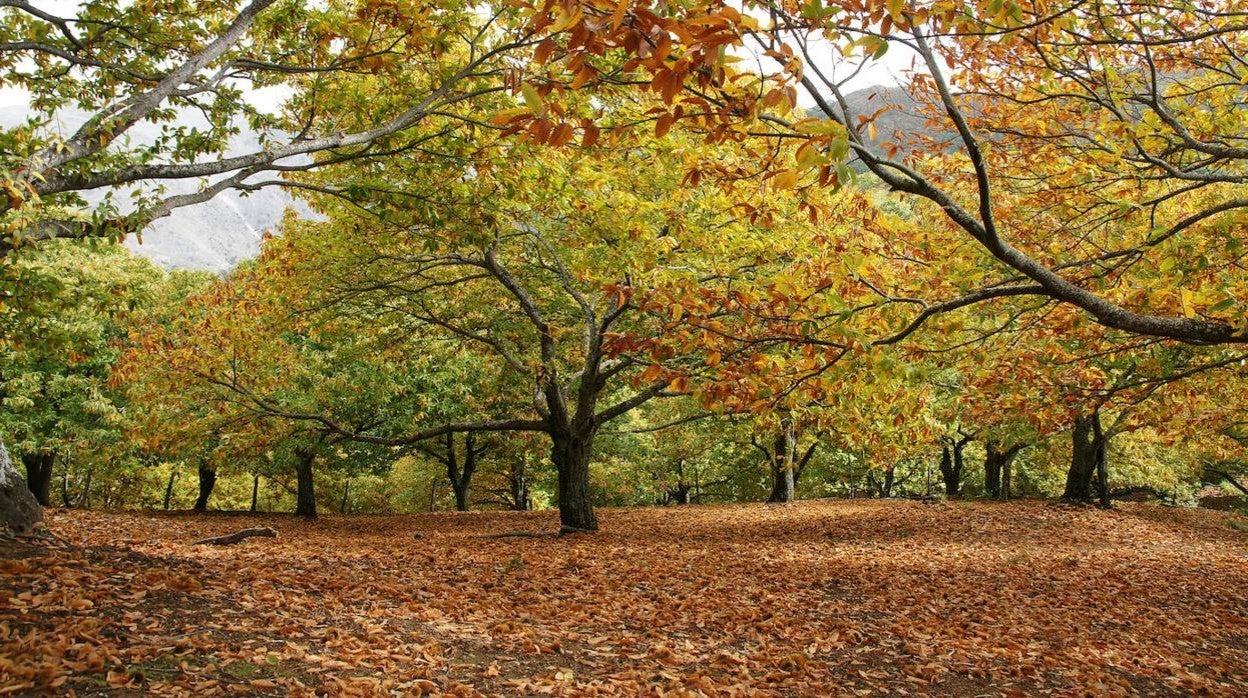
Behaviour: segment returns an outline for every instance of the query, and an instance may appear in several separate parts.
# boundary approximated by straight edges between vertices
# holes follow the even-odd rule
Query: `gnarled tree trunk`
[[[1103,467],[1106,455],[1107,440],[1100,426],[1099,411],[1088,415],[1082,415],[1076,418],[1072,430],[1072,450],[1065,488],[1061,499],[1065,501],[1084,503],[1091,501],[1093,480],[1097,473],[1098,467]]]
[[[317,518],[316,503],[313,476],[313,466],[315,459],[315,451],[301,448],[295,450],[296,460],[296,474],[297,478],[295,515],[310,518]]]
[[[752,439],[752,444],[767,457],[770,465],[772,477],[772,488],[767,501],[771,503],[786,503],[795,500],[795,489],[805,468],[808,464],[817,448],[818,441],[813,442],[801,457],[797,457],[797,433],[791,420],[785,417],[781,423],[770,450]]]
[[[1017,453],[1027,446],[1023,443],[1003,448],[998,441],[990,440],[985,443],[985,487],[987,494],[991,497],[1001,499],[1008,499],[1011,495],[1012,465]]]
[[[589,484],[589,466],[592,455],[592,433],[587,436],[552,430],[551,436],[552,442],[551,459],[556,468],[558,485],[557,500],[560,513],[560,523],[563,528],[569,530],[596,531],[600,525],[593,510]]]
[[[38,503],[45,507],[50,506],[50,486],[55,458],[55,453],[39,453],[35,454],[23,454],[21,458],[26,471],[26,479],[27,485]]]
[[[2,438],[0,441],[0,527],[19,533],[30,533],[42,519],[42,510],[30,489],[12,463]]]
[[[784,503],[791,502],[794,498],[795,490],[794,465],[794,432],[792,422],[788,419],[783,419],[774,440],[772,449],[773,487],[768,501],[774,503]]]
[[[947,439],[942,449],[940,468],[946,495],[950,497],[960,496],[961,492],[961,480],[964,469],[964,459],[963,452],[966,445],[974,438],[968,435],[956,440],[952,438]]]
[[[198,468],[199,490],[197,498],[193,510],[196,512],[205,512],[207,509],[208,502],[216,483],[216,473],[214,468],[201,464]]]

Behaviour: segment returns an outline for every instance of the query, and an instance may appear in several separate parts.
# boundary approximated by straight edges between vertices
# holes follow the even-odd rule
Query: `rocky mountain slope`
[[[267,231],[275,230],[287,208],[291,206],[305,215],[311,214],[308,207],[280,189],[270,188],[244,196],[231,192],[224,193],[205,203],[176,210],[172,215],[157,221],[142,235],[142,241],[131,239],[125,244],[133,250],[148,257],[167,268],[188,268],[224,272],[258,253],[262,236]],[[0,127],[7,128],[24,121],[28,116],[26,108],[19,106],[0,107]],[[131,138],[140,142],[154,139],[159,132],[159,127],[142,122],[131,130]],[[255,134],[244,133],[234,140],[230,154],[248,152],[257,147]],[[82,122],[83,115],[62,115],[51,127],[71,134]],[[197,182],[169,182],[166,186],[170,194],[193,191]]]

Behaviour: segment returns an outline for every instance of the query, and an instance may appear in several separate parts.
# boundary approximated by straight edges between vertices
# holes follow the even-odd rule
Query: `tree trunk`
[[[984,465],[985,477],[985,493],[991,498],[999,498],[1001,493],[1001,469],[1002,465],[997,442],[988,440],[985,444],[985,461]]]
[[[315,452],[311,450],[296,449],[296,472],[297,478],[295,515],[310,518],[316,518],[317,516],[313,476],[313,466],[315,458]]]
[[[974,439],[969,435],[962,435],[962,438],[955,440],[950,438],[942,450],[942,456],[940,468],[947,496],[953,497],[961,495],[961,478],[964,471],[964,447]]]
[[[344,515],[348,513],[349,497],[351,481],[349,476],[344,485],[343,493],[340,504],[340,514]]]
[[[794,435],[792,423],[788,418],[781,421],[780,428],[773,443],[772,458],[773,488],[767,502],[774,503],[787,503],[793,501],[795,488]]]
[[[532,507],[528,481],[524,462],[522,461],[518,464],[513,464],[508,475],[508,479],[511,501],[511,509],[517,511],[529,511]]]
[[[1093,434],[1097,447],[1095,453],[1095,465],[1096,479],[1100,501],[1100,506],[1107,509],[1113,507],[1109,489],[1107,463],[1107,452],[1108,440],[1104,433],[1098,415],[1093,424]]]
[[[89,499],[93,476],[93,468],[88,470],[81,494],[79,500],[79,507],[83,509],[90,509],[90,504]]]
[[[31,533],[42,519],[42,510],[38,502],[11,461],[3,440],[0,438],[0,527],[19,533]]]
[[[205,512],[207,509],[208,502],[216,483],[216,474],[215,469],[201,464],[198,469],[199,489],[199,493],[193,509],[196,512]]]
[[[677,481],[675,485],[668,488],[667,495],[668,502],[673,502],[678,505],[686,505],[690,503],[691,499],[691,488],[685,479],[685,460],[682,458],[676,460],[676,467]]]
[[[250,512],[255,514],[258,510],[258,491],[259,475],[253,473],[253,489],[251,499]]]
[[[163,503],[163,508],[166,512],[170,510],[173,491],[177,473],[175,468],[171,467],[171,470],[164,496]]]
[[[1092,497],[1091,491],[1093,480],[1098,468],[1098,462],[1104,459],[1105,439],[1100,427],[1099,413],[1094,411],[1091,415],[1077,417],[1072,428],[1072,453],[1065,488],[1061,499],[1065,501],[1084,503],[1091,501]]]
[[[55,458],[55,453],[38,453],[36,454],[22,454],[21,459],[25,467],[27,485],[37,502],[44,507],[50,506],[50,486]]]
[[[584,531],[597,531],[599,526],[592,504],[589,482],[589,465],[592,454],[592,434],[580,436],[552,433],[551,459],[557,470],[558,490],[557,497],[561,526],[565,529]]]
[[[1004,448],[997,442],[990,440],[985,443],[985,488],[990,497],[1001,499],[1009,499],[1011,495],[1012,479],[1012,464],[1019,451],[1026,447],[1027,443],[1020,443]]]
[[[70,508],[72,505],[69,488],[69,473],[68,468],[63,474],[61,491],[63,506],[65,508]]]
[[[940,465],[940,470],[944,484],[946,496],[953,497],[958,495],[960,487],[960,473],[956,472],[954,468],[952,456],[952,449],[946,444],[942,449]]]

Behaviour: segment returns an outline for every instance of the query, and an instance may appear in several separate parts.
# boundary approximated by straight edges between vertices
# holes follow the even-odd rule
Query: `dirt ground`
[[[1248,695],[1248,520],[1231,514],[1130,504],[1109,512],[1037,502],[936,504],[860,501],[603,510],[599,534],[482,539],[483,534],[556,529],[554,512],[328,517],[309,523],[286,516],[185,515],[49,511],[46,518],[57,543],[0,542],[0,693],[76,695],[644,695],[705,696],[950,695]],[[250,526],[275,526],[281,534],[228,547],[194,546],[192,540]]]

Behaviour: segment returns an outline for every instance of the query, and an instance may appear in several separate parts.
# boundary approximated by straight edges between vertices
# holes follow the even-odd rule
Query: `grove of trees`
[[[563,532],[597,531],[596,507],[826,497],[1047,497],[1106,506],[1130,494],[1190,505],[1205,485],[1245,490],[1248,176],[1248,14],[1236,2],[995,1],[739,2],[460,2],[115,0],[80,4],[65,16],[28,2],[0,2],[0,84],[29,106],[26,120],[0,130],[0,516],[18,532],[35,527],[40,506],[284,510],[300,514],[558,507]],[[254,259],[223,276],[161,269],[118,245],[177,208],[265,187],[283,187],[307,203],[314,216],[288,214]],[[129,138],[138,123],[157,125],[156,139]],[[231,149],[242,133],[258,134],[255,149]],[[887,68],[898,85],[871,84]]]

